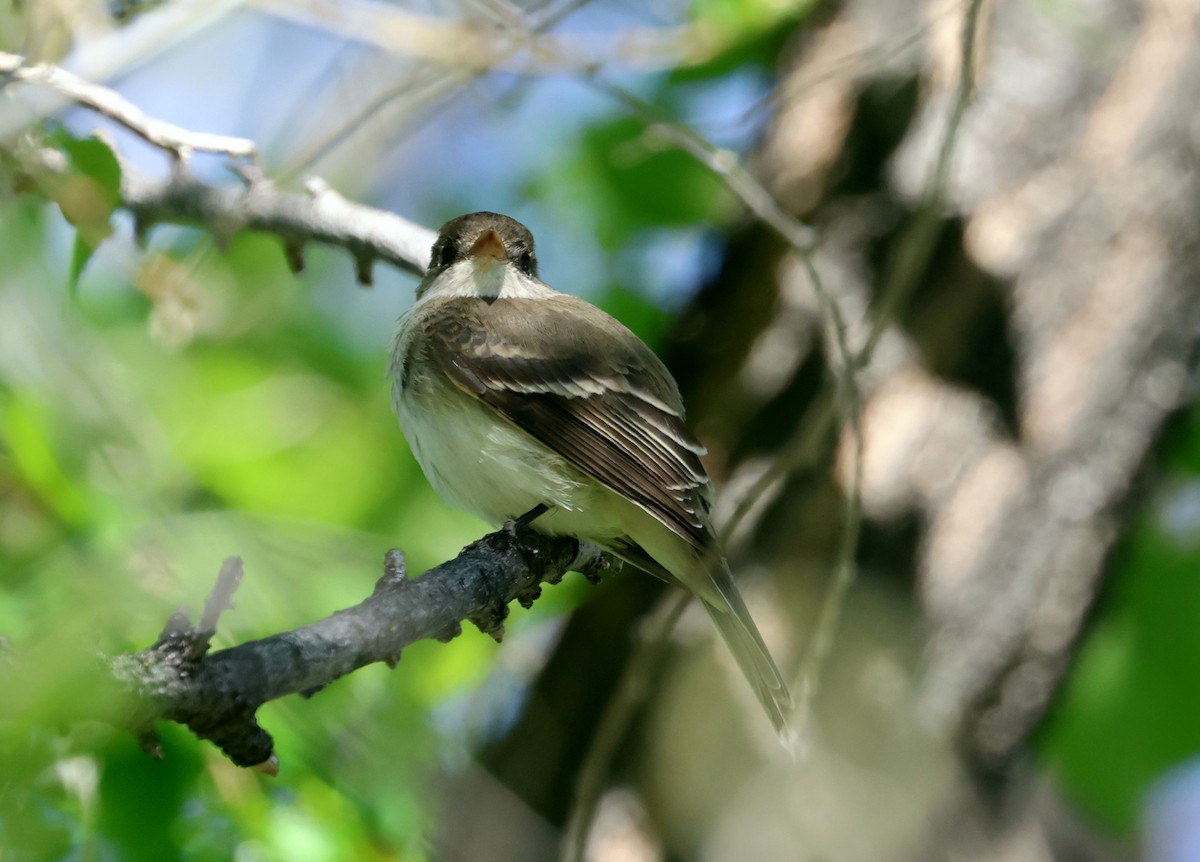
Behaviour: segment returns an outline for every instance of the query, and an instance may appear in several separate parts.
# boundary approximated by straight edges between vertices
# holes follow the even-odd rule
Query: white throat
[[[524,274],[513,265],[487,259],[468,259],[457,262],[443,271],[430,281],[421,293],[418,303],[440,298],[542,298],[552,295],[555,291],[533,278]]]

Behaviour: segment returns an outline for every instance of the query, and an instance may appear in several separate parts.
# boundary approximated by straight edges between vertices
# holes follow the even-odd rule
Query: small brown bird
[[[539,279],[532,234],[522,224],[504,215],[482,211],[455,218],[442,226],[414,306],[399,319],[390,365],[394,404],[410,448],[441,499],[497,525],[524,517],[546,534],[566,534],[597,545],[665,581],[681,584],[699,598],[782,739],[790,741],[791,696],[738,591],[717,542],[709,517],[711,486],[699,457],[706,452],[687,428],[678,386],[653,351],[620,322],[583,300],[553,290]]]

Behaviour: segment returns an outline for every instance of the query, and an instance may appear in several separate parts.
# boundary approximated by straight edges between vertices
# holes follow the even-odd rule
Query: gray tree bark
[[[1121,857],[1072,816],[1032,765],[1026,743],[1051,705],[1085,626],[1127,506],[1167,416],[1194,392],[1192,361],[1200,336],[1200,193],[1193,97],[1200,88],[1194,5],[1103,0],[1089,5],[1072,28],[1031,4],[852,3],[795,34],[781,62],[771,124],[756,157],[756,174],[780,201],[819,228],[815,265],[840,305],[855,350],[866,359],[856,378],[863,398],[863,511],[868,521],[858,555],[859,569],[816,691],[807,758],[787,769],[767,746],[684,617],[675,655],[610,762],[591,847],[628,832],[676,858],[1104,859]],[[717,511],[727,517],[748,489],[761,488],[731,543],[732,558],[772,646],[799,665],[834,559],[854,440],[837,425],[827,325],[797,254],[754,222],[729,239],[724,269],[685,312],[667,352],[724,492]],[[593,705],[612,691],[582,693],[563,684],[584,653],[626,661],[630,623],[597,602],[577,613],[538,685],[536,705],[458,786],[451,799],[498,800],[540,826],[495,859],[551,858],[593,736],[603,729]],[[529,766],[549,712],[575,730],[553,769]],[[470,858],[476,833],[456,827],[443,843],[444,859]],[[620,669],[604,669],[595,685],[620,690]]]

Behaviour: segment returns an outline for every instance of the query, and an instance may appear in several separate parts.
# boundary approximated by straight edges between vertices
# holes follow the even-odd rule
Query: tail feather
[[[682,585],[698,598],[758,699],[783,745],[794,755],[797,749],[797,735],[790,723],[793,709],[793,699],[782,675],[771,656],[738,590],[726,561],[714,553],[697,568],[691,568],[684,577],[678,577],[631,540],[624,539],[609,543],[609,550],[647,572],[667,582]]]
[[[771,656],[733,580],[727,565],[722,559],[719,568],[712,575],[716,596],[709,590],[700,596],[705,609],[757,697],[781,741],[790,749],[795,745],[795,732],[790,723],[793,706],[793,699],[782,675]]]

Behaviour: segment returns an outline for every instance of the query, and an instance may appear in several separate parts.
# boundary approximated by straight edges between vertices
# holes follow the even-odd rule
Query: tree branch
[[[189,151],[203,151],[224,154],[234,158],[258,159],[257,145],[249,139],[186,130],[168,122],[150,117],[110,88],[87,81],[60,67],[44,63],[29,64],[21,55],[0,52],[0,74],[16,82],[51,89],[79,104],[111,118],[153,145],[184,158]]]
[[[181,169],[162,179],[145,176],[125,166],[122,174],[120,206],[134,215],[136,232],[141,237],[156,223],[194,224],[212,231],[219,240],[242,230],[255,230],[275,234],[283,240],[289,266],[297,273],[304,267],[303,250],[307,242],[319,242],[344,247],[354,256],[359,283],[370,284],[372,262],[382,260],[418,276],[423,274],[437,233],[393,213],[352,202],[318,179],[309,179],[304,193],[283,190],[264,178],[247,175],[245,187],[220,187],[207,184]]]
[[[209,654],[209,647],[220,613],[230,606],[243,572],[240,559],[227,560],[196,627],[182,610],[171,616],[153,647],[107,661],[119,695],[118,721],[132,727],[148,752],[162,754],[153,728],[160,720],[176,721],[217,745],[236,765],[255,765],[272,774],[279,768],[270,735],[256,723],[260,705],[292,693],[314,694],[329,683],[367,664],[383,661],[395,667],[405,646],[427,637],[447,641],[460,634],[464,618],[499,641],[510,601],[515,598],[528,608],[539,595],[541,582],[555,583],[571,568],[594,580],[605,563],[599,552],[568,537],[547,537],[523,527],[509,527],[471,544],[456,558],[409,581],[400,552],[388,552],[384,575],[366,600],[305,627]],[[87,82],[59,68],[0,52],[0,78],[45,87],[113,119],[173,156],[173,168],[165,178],[150,177],[122,162],[118,206],[132,213],[139,241],[157,223],[195,224],[211,231],[219,242],[244,229],[278,234],[292,270],[302,270],[304,244],[314,241],[343,246],[354,256],[360,282],[370,283],[372,265],[379,258],[418,275],[424,272],[435,233],[394,214],[350,202],[318,179],[309,179],[304,192],[283,191],[263,176],[252,141],[190,132],[146,116],[114,91]],[[189,171],[189,156],[198,149],[251,160],[234,166],[243,184],[221,187],[202,182]],[[66,173],[69,167],[59,151],[35,145],[18,167],[36,177]]]
[[[175,158],[173,171],[164,178],[146,176],[123,160],[119,206],[134,215],[136,233],[140,241],[156,223],[190,224],[206,228],[221,242],[240,230],[256,230],[276,234],[283,240],[288,264],[296,273],[304,268],[303,248],[311,241],[345,247],[354,257],[359,283],[371,284],[373,263],[380,259],[417,276],[423,275],[437,233],[393,213],[350,202],[317,177],[308,180],[303,193],[282,190],[262,175],[256,144],[252,140],[190,131],[148,116],[113,90],[86,81],[51,64],[28,64],[22,56],[0,52],[0,90],[6,80],[49,89],[122,125]],[[250,161],[236,164],[235,170],[244,182],[241,186],[216,186],[200,181],[188,169],[188,159],[198,150]],[[52,173],[66,169],[60,161],[43,157],[33,170]]]
[[[447,642],[461,633],[461,620],[469,620],[482,631],[500,641],[509,603],[515,598],[528,608],[540,594],[542,582],[557,583],[568,570],[579,570],[593,582],[606,564],[597,550],[568,537],[547,537],[526,527],[500,530],[469,545],[455,558],[409,581],[400,551],[389,551],[384,572],[371,595],[359,604],[301,628],[209,654],[207,648],[220,611],[227,606],[241,575],[240,559],[227,561],[197,629],[190,627],[182,614],[173,615],[156,644],[145,651],[113,657],[109,666],[122,695],[122,721],[136,729],[148,751],[159,753],[152,727],[161,720],[176,721],[217,745],[234,763],[274,773],[278,765],[270,735],[257,724],[256,711],[263,703],[295,693],[313,694],[330,683],[363,666],[381,661],[395,667],[405,646],[429,637]]]

